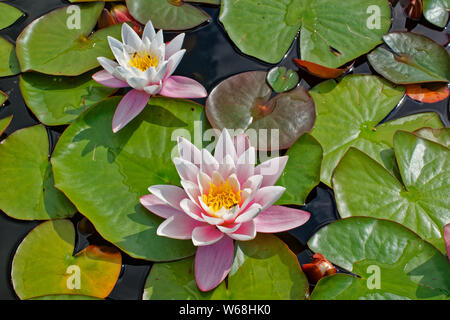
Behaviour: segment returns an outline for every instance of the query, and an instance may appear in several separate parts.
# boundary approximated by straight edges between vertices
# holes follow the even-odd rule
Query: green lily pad
[[[177,136],[190,134],[193,138],[193,131],[198,121],[205,125],[202,106],[187,100],[151,97],[149,104],[139,116],[118,133],[114,134],[111,126],[114,111],[121,97],[112,97],[105,100],[94,106],[74,121],[62,135],[53,153],[52,162],[54,167],[56,186],[62,190],[76,206],[80,212],[88,218],[103,237],[114,244],[133,257],[157,261],[166,261],[180,259],[191,255],[196,251],[191,241],[174,240],[156,235],[156,229],[163,220],[147,211],[139,202],[139,198],[148,193],[147,188],[152,185],[164,184],[175,185],[180,184],[180,178],[171,160],[172,152],[176,146]]]
[[[435,25],[439,27],[443,28],[447,25],[450,8],[450,0],[423,0],[423,13],[426,20]]]
[[[154,265],[147,279],[144,290],[144,300],[176,299],[181,300],[270,300],[305,299],[308,289],[308,282],[300,267],[296,256],[281,240],[271,234],[259,234],[254,240],[249,241],[235,242],[236,250],[235,260],[228,276],[228,287],[223,281],[215,290],[205,293],[199,291],[195,282],[193,269],[194,259],[192,258],[176,262],[158,264]]]
[[[20,67],[17,58],[15,50],[14,45],[7,40],[0,36],[0,55],[2,58],[0,61],[0,77],[15,75],[20,73]]]
[[[109,295],[118,279],[121,269],[121,254],[117,249],[110,247],[101,247],[92,245],[73,256],[75,241],[75,228],[70,220],[52,220],[40,224],[29,233],[18,247],[13,260],[11,273],[12,283],[15,291],[19,298],[24,299],[53,295],[82,295],[103,298]]]
[[[450,128],[433,129],[431,128],[423,128],[414,132],[414,133],[418,136],[422,138],[427,139],[440,144],[448,148],[450,148]]]
[[[332,172],[345,152],[351,147],[358,148],[387,167],[392,166],[392,155],[393,136],[396,130],[414,131],[423,127],[439,128],[443,127],[438,115],[434,113],[424,113],[409,116],[379,124],[399,102],[404,94],[404,87],[394,87],[386,81],[376,76],[362,75],[350,75],[345,77],[337,84],[333,79],[322,83],[309,91],[315,102],[317,113],[317,118],[311,135],[317,139],[322,146],[324,153],[321,171],[321,181],[330,186]]]
[[[4,211],[8,216],[18,219],[25,220],[42,220],[69,217],[75,213],[75,209],[68,199],[60,191],[55,188],[53,177],[52,168],[48,158],[49,154],[49,146],[47,133],[45,127],[38,125],[29,128],[18,130],[12,134],[0,144],[0,209]]]
[[[276,67],[271,69],[267,75],[267,80],[269,84],[275,92],[279,93],[288,91],[292,89],[297,85],[299,81],[299,77],[297,72],[291,69],[287,69],[284,67]]]
[[[444,48],[432,40],[425,36],[407,32],[396,32],[385,35],[383,39],[393,52],[381,47],[378,48],[368,55],[368,59],[373,68],[384,77],[392,82],[399,84],[404,84],[434,82],[446,82],[450,81],[450,56]]]
[[[92,79],[92,74],[96,71],[91,71],[77,77],[52,76],[35,73],[25,73],[20,76],[20,88],[25,101],[27,105],[36,116],[43,124],[51,126],[68,124],[78,117],[81,113],[94,104],[102,100],[112,94],[116,89],[103,86]]]
[[[29,299],[30,300],[55,300],[59,301],[64,300],[102,300],[102,299],[95,297],[80,295],[71,295],[67,294],[69,295],[50,295],[33,298]]]
[[[450,268],[446,257],[430,244],[405,227],[394,222],[364,217],[354,217],[337,221],[321,229],[309,240],[308,244],[311,249],[322,254],[330,261],[356,274],[359,278],[345,274],[338,274],[321,279],[315,288],[311,296],[312,300],[322,300],[337,299],[341,300],[372,299],[447,299],[450,292],[450,280],[448,276]]]
[[[333,177],[333,186],[339,212],[342,217],[357,216],[368,216],[393,220],[404,225],[445,253],[445,248],[443,236],[443,228],[450,220],[450,201],[448,196],[450,192],[450,150],[443,146],[416,136],[410,133],[399,131],[394,136],[394,148],[400,174],[401,180],[393,176],[377,162],[365,154],[355,149],[350,149],[340,162]]]
[[[3,106],[3,105],[7,100],[8,99],[8,95],[2,91],[0,89],[0,107]]]
[[[11,114],[11,116],[1,119],[0,120],[0,137],[6,129],[8,127],[12,120],[13,116]]]
[[[23,12],[16,8],[8,4],[2,3],[0,3],[0,30],[10,26],[11,25],[19,19],[23,14]]]
[[[277,1],[269,0],[239,0],[222,0],[220,19],[228,34],[237,47],[244,53],[270,63],[277,63],[282,59],[290,47],[300,28],[300,53],[302,59],[331,68],[338,67],[369,51],[382,42],[381,37],[389,30],[391,18],[390,6],[388,0],[369,0],[365,1],[355,0],[340,1],[336,0],[281,0]]]
[[[210,20],[211,17],[205,12],[199,8],[183,2],[182,0],[125,0],[130,13],[136,20],[145,25],[150,20],[151,20],[155,28],[167,30],[184,30],[194,28]],[[194,1],[197,2],[204,2],[202,1]]]
[[[54,75],[68,75],[72,76],[79,75],[99,66],[97,57],[101,56],[113,59],[113,55],[107,40],[107,36],[111,36],[119,40],[121,39],[121,25],[114,25],[100,30],[92,34],[91,33],[104,6],[104,2],[96,2],[70,6],[57,9],[35,20],[25,28],[17,40],[16,47],[18,58],[23,72],[32,70],[42,73]]]
[[[259,140],[258,149],[263,150],[288,149],[303,133],[310,131],[314,123],[315,117],[315,110],[313,100],[303,87],[298,87],[294,90],[280,94],[271,99],[272,91],[266,81],[267,73],[262,71],[251,71],[232,76],[221,83],[210,93],[206,105],[206,114],[212,126],[220,130],[224,128],[231,129],[240,129],[253,132],[247,134],[252,137],[255,129],[259,133],[266,129],[267,139]],[[273,139],[279,144],[271,144]]]
[[[294,204],[299,205],[303,205],[305,202],[308,195],[314,187],[318,185],[320,181],[320,175],[321,163],[323,155],[323,151],[321,145],[311,136],[307,132],[301,136],[287,152],[286,154],[289,158],[286,167],[277,183],[277,185],[285,187],[286,189],[282,196],[277,202],[278,205]]]

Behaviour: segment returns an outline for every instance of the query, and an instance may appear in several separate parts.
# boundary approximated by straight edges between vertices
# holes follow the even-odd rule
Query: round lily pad
[[[195,282],[193,269],[195,260],[191,258],[176,262],[158,264],[154,265],[147,279],[144,289],[144,300],[160,300],[164,299],[191,300],[290,300],[305,299],[308,291],[308,282],[300,267],[296,256],[281,240],[271,234],[260,234],[253,240],[249,241],[235,242],[236,254],[234,262],[228,277],[227,288],[224,281],[214,290],[206,293],[199,291]]]
[[[300,205],[304,204],[308,195],[314,187],[318,185],[320,181],[320,171],[323,154],[322,148],[315,138],[306,133],[301,136],[287,152],[286,154],[289,158],[284,171],[278,181],[277,185],[285,187],[286,189],[282,196],[277,202],[278,205],[293,204]]]
[[[20,73],[20,67],[17,58],[15,50],[14,45],[7,40],[0,36],[0,55],[2,58],[0,61],[0,77],[15,75]]]
[[[116,89],[103,86],[92,79],[93,70],[82,75],[75,77],[69,77],[45,75],[33,72],[25,73],[20,76],[20,88],[26,104],[43,124],[51,126],[68,124],[78,117],[84,111],[92,105],[102,100],[112,94]]]
[[[121,39],[121,25],[116,25],[91,33],[104,6],[104,2],[94,2],[66,7],[57,9],[35,20],[24,29],[17,40],[17,55],[23,72],[32,70],[42,73],[54,75],[79,75],[99,66],[97,57],[101,56],[109,58],[113,58],[112,52],[108,45],[107,36],[111,36],[119,40]]]
[[[399,84],[421,83],[432,82],[446,82],[450,81],[450,55],[444,48],[432,40],[425,36],[408,32],[395,32],[387,34],[383,37],[384,41],[388,45],[392,52],[382,47],[378,48],[368,55],[368,60],[375,70],[384,77],[392,82]]]
[[[199,8],[191,5],[181,0],[125,0],[130,13],[136,20],[143,24],[144,24],[151,20],[155,28],[167,30],[184,30],[193,28],[202,24],[210,19],[210,16],[205,12]],[[204,1],[196,1],[200,3]]]
[[[285,92],[290,90],[297,86],[299,79],[297,72],[291,69],[287,69],[284,67],[276,67],[271,69],[267,75],[267,81],[274,91],[278,93]]]
[[[432,129],[434,128],[423,128],[414,132],[417,136],[418,136],[422,138],[427,139],[440,144],[448,148],[450,148],[450,128]]]
[[[75,230],[73,224],[68,220],[54,220],[41,223],[29,233],[18,247],[13,260],[11,274],[12,281],[14,289],[19,298],[24,299],[53,295],[82,295],[103,298],[109,295],[118,279],[121,269],[121,254],[117,249],[110,247],[90,246],[73,256],[75,241]]]
[[[283,58],[301,28],[300,41],[301,59],[316,63],[331,68],[336,68],[371,50],[382,41],[381,37],[389,30],[391,18],[391,12],[388,0],[349,0],[345,1],[327,0],[282,0],[278,1],[268,0],[239,0],[222,0],[220,19],[233,42],[243,53],[250,55],[269,63],[277,63]]]
[[[324,153],[321,171],[321,181],[331,186],[331,176],[340,159],[350,146],[356,147],[387,166],[391,163],[392,154],[393,136],[396,130],[414,131],[423,127],[441,128],[443,126],[437,114],[433,113],[425,113],[413,115],[379,124],[399,102],[404,94],[404,87],[395,87],[379,77],[366,75],[348,75],[338,83],[333,80],[329,80],[318,85],[310,91],[315,103],[317,112],[317,118],[311,135],[317,139],[322,146]]]
[[[423,13],[426,20],[435,25],[439,27],[443,28],[447,25],[450,9],[450,0],[423,0]]]
[[[11,116],[1,119],[0,120],[0,137],[6,129],[8,127],[12,120],[13,116],[11,114]]]
[[[259,133],[266,129],[267,139],[259,139],[258,148],[262,150],[287,149],[304,133],[312,129],[315,118],[315,110],[313,100],[303,87],[298,87],[292,91],[280,94],[271,99],[272,90],[266,83],[267,73],[262,71],[252,71],[233,76],[220,83],[209,95],[206,105],[206,114],[212,126],[220,130],[224,128],[231,129],[254,130]],[[273,140],[279,144],[274,144]]]
[[[48,158],[49,154],[49,146],[47,133],[45,127],[38,125],[29,128],[18,130],[12,134],[0,144],[0,209],[4,211],[8,216],[18,219],[25,220],[42,220],[69,217],[75,213],[75,209],[68,199],[60,191],[55,188],[53,177],[52,168]]]
[[[11,25],[20,18],[23,14],[23,12],[16,8],[8,4],[2,3],[0,3],[0,30],[5,28]]]
[[[200,130],[205,123],[202,106],[187,100],[153,97],[140,115],[118,133],[114,134],[111,128],[114,111],[121,97],[113,97],[98,103],[74,121],[61,136],[53,154],[52,161],[54,167],[56,186],[62,190],[76,206],[80,212],[90,220],[101,235],[133,257],[157,261],[177,260],[191,255],[196,251],[190,240],[175,240],[156,235],[156,229],[163,220],[147,211],[139,202],[139,198],[148,193],[148,186],[160,184],[180,185],[180,178],[171,160],[173,150],[176,150],[178,136],[193,137],[194,125]]]
[[[397,223],[389,221],[365,217],[354,217],[337,221],[321,229],[309,240],[308,244],[311,249],[324,255],[327,259],[359,276],[359,278],[346,274],[338,274],[321,279],[312,293],[311,300],[322,300],[337,299],[342,300],[371,299],[434,299],[447,299],[450,292],[449,264],[445,256],[440,253],[437,249],[408,229]]]
[[[450,220],[450,200],[448,196],[450,192],[450,150],[442,145],[417,137],[413,134],[398,130],[394,137],[394,149],[401,180],[399,180],[377,162],[365,154],[355,149],[350,149],[342,159],[336,170],[332,180],[339,212],[342,217],[357,216],[368,216],[393,220],[404,225],[445,253],[445,248],[443,236],[443,228]]]

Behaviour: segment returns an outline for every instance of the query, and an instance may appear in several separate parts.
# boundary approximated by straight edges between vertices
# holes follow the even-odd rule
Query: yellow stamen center
[[[241,200],[241,194],[240,196],[241,190],[235,193],[230,185],[228,179],[226,182],[219,185],[215,185],[210,182],[210,188],[208,194],[203,194],[203,200],[208,207],[214,212],[216,212],[223,208],[229,209],[235,205],[240,204]]]
[[[159,64],[159,59],[156,55],[151,54],[147,51],[141,51],[132,54],[132,57],[129,62],[130,65],[139,69],[144,72],[149,68],[154,66],[156,69]]]

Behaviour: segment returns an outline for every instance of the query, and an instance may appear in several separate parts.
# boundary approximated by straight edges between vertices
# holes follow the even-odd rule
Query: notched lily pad
[[[8,27],[18,20],[23,14],[23,12],[16,8],[8,4],[2,3],[0,3],[0,30]]]
[[[188,4],[181,0],[126,0],[127,6],[131,15],[138,21],[143,24],[145,24],[150,20],[151,20],[155,28],[167,30],[184,30],[196,27],[210,20],[211,17],[205,12],[198,7]],[[200,2],[216,4],[217,1],[200,0],[198,1],[188,1],[191,2]]]
[[[248,241],[236,242],[236,255],[228,277],[228,287],[223,281],[215,290],[205,293],[199,291],[195,282],[193,269],[195,260],[191,258],[177,262],[156,264],[155,263],[148,277],[144,289],[144,300],[170,300],[174,299],[183,300],[290,300],[305,299],[308,291],[308,282],[300,267],[296,256],[281,240],[271,234],[259,234],[254,240]]]
[[[300,49],[301,59],[332,68],[336,68],[369,51],[382,42],[381,37],[390,30],[391,12],[388,0],[349,0],[345,1],[327,0],[281,0],[277,1],[269,0],[222,0],[220,19],[233,42],[243,53],[250,55],[269,63],[278,63],[290,48],[300,29]]]
[[[387,34],[383,37],[384,41],[388,45],[392,52],[382,47],[379,47],[368,55],[368,59],[373,68],[380,74],[387,79],[397,84],[404,84],[434,82],[446,82],[450,81],[450,55],[444,48],[432,40],[425,36],[408,32],[395,32]]]
[[[365,154],[355,149],[350,149],[340,162],[333,177],[333,185],[339,212],[342,217],[357,216],[368,216],[393,220],[404,225],[435,246],[445,254],[445,249],[443,237],[443,228],[450,220],[450,200],[448,196],[450,192],[450,150],[442,145],[417,137],[413,134],[398,130],[394,137],[394,150],[401,178],[395,177],[378,163]]]
[[[258,146],[259,150],[272,150],[289,148],[302,134],[311,130],[315,119],[315,113],[314,102],[307,92],[303,87],[299,87],[289,92],[280,94],[271,99],[272,90],[266,83],[267,73],[262,71],[252,71],[233,76],[220,83],[209,95],[206,105],[206,114],[212,126],[220,130],[224,128],[231,129],[254,130],[260,132],[265,129],[268,137],[266,141],[259,140]]]
[[[92,79],[93,70],[82,75],[75,77],[52,76],[40,74],[32,72],[20,75],[20,88],[25,101],[27,105],[36,116],[43,124],[51,126],[68,124],[78,117],[84,111],[94,104],[102,100],[112,94],[116,89],[103,86]]]
[[[0,60],[0,77],[11,76],[20,73],[20,67],[17,58],[15,50],[14,45],[7,40],[0,36],[0,57],[3,57]]]
[[[297,86],[299,79],[297,72],[291,69],[286,69],[286,67],[276,67],[271,69],[267,75],[267,81],[274,91],[278,93],[285,92],[290,90]]]
[[[113,97],[102,101],[85,112],[68,127],[60,138],[53,154],[52,163],[54,167],[56,186],[62,190],[77,207],[79,211],[89,219],[101,235],[133,257],[156,261],[169,261],[191,256],[196,251],[191,241],[174,240],[156,235],[156,230],[162,219],[150,213],[139,202],[139,198],[148,193],[147,188],[152,185],[164,184],[175,185],[180,184],[180,178],[171,160],[173,150],[176,150],[177,136],[190,134],[193,138],[194,126],[198,126],[197,121],[202,121],[201,125],[206,126],[202,106],[187,100],[152,97],[142,113],[119,132],[114,134],[111,129],[112,117],[121,97]]]
[[[104,2],[97,2],[70,6],[57,9],[35,20],[24,29],[17,39],[17,55],[23,72],[32,70],[42,73],[54,75],[68,75],[72,76],[79,75],[99,66],[97,57],[101,56],[113,59],[112,52],[108,45],[107,36],[111,36],[119,40],[121,39],[121,25],[116,25],[102,29],[92,34],[91,33],[104,6]]]
[[[121,269],[122,260],[120,252],[116,248],[91,245],[73,256],[75,241],[75,228],[70,220],[51,220],[39,225],[29,233],[18,247],[13,260],[11,274],[14,290],[20,299],[27,299],[36,298],[54,300],[48,296],[58,295],[60,299],[66,295],[77,295],[73,297],[78,299],[80,295],[95,298],[106,298],[114,287],[118,279]]]
[[[355,147],[366,153],[387,167],[392,165],[392,156],[393,136],[396,130],[414,131],[423,127],[440,128],[444,126],[436,113],[425,113],[412,115],[380,124],[380,123],[400,101],[404,94],[404,87],[394,87],[386,81],[376,76],[362,75],[348,75],[338,83],[333,80],[326,81],[313,88],[310,93],[314,100],[317,112],[317,118],[311,135],[316,138],[323,147],[324,155],[321,171],[321,181],[331,186],[331,174],[341,158],[349,147]]]
[[[450,280],[448,276],[450,268],[446,257],[440,253],[437,249],[408,229],[397,223],[389,221],[365,217],[354,217],[336,221],[318,231],[308,242],[310,248],[325,255],[327,259],[359,276],[359,278],[346,274],[338,274],[321,279],[310,296],[312,300],[324,300],[335,299],[342,300],[393,299],[397,300],[412,299],[447,299],[450,292]]]
[[[439,27],[443,28],[447,25],[450,9],[450,0],[423,0],[423,4],[424,16],[429,22]]]
[[[55,188],[53,177],[52,168],[48,158],[49,154],[49,146],[47,133],[45,127],[38,125],[29,128],[18,130],[12,134],[0,144],[0,209],[4,211],[8,216],[18,219],[25,220],[43,220],[68,217],[72,216],[76,210],[64,194]]]
[[[303,205],[305,202],[308,195],[314,187],[318,185],[320,181],[320,172],[323,153],[322,148],[315,138],[306,133],[301,136],[287,152],[286,154],[289,158],[286,167],[277,183],[277,184],[286,188],[286,189],[282,196],[277,202],[278,205],[294,204],[299,205]]]

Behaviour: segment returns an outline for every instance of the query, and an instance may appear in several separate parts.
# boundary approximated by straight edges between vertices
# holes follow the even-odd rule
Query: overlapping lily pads
[[[109,295],[118,279],[121,269],[121,254],[117,249],[110,247],[101,247],[92,245],[73,256],[75,241],[75,230],[73,224],[68,220],[53,220],[45,222],[38,226],[29,233],[18,247],[13,260],[11,273],[12,281],[16,294],[22,299],[27,299],[45,296],[58,295],[78,295],[74,298],[79,299],[79,295],[92,297],[103,298]]]
[[[6,129],[8,127],[12,120],[13,116],[11,114],[11,116],[1,119],[0,120],[0,137]]]
[[[287,152],[286,154],[289,158],[286,167],[277,183],[277,184],[286,188],[286,189],[282,196],[278,201],[277,204],[292,204],[301,205],[305,204],[306,199],[308,195],[315,186],[319,184],[320,180],[320,175],[321,163],[323,155],[323,150],[319,143],[311,136],[307,133],[304,133]]]
[[[167,30],[184,30],[193,28],[206,22],[211,18],[208,14],[196,6],[191,5],[185,2],[195,2],[211,4],[218,4],[216,0],[202,0],[194,1],[172,0],[126,0],[127,6],[132,16],[138,21],[143,24],[147,23],[150,19],[155,27],[155,28]]]
[[[440,144],[448,148],[450,148],[450,128],[433,129],[431,128],[423,128],[414,132],[414,133],[418,136],[422,138],[427,139]]]
[[[224,300],[252,300],[305,299],[308,289],[308,282],[300,267],[296,257],[281,240],[272,235],[264,234],[259,234],[254,240],[237,242],[235,259],[228,278],[227,287],[224,282],[212,292],[204,293],[199,291],[195,282],[193,270],[194,258],[176,262],[159,264],[154,265],[145,284],[144,293],[144,299],[154,300],[169,299],[179,299],[194,300],[201,299]]]
[[[48,158],[49,152],[49,144],[46,129],[40,125],[28,128],[19,130],[12,134],[0,144],[0,209],[4,211],[7,215],[17,219],[28,220],[42,220],[69,217],[75,213],[75,209],[68,199],[58,190],[54,186],[52,168]]]
[[[447,25],[450,8],[450,0],[423,0],[423,10],[424,16],[428,21],[437,26],[443,28]]]
[[[224,128],[231,129],[254,130],[259,133],[266,129],[267,135],[267,141],[259,140],[258,145],[259,150],[282,149],[289,148],[302,134],[311,130],[315,119],[315,112],[314,103],[312,99],[303,87],[298,87],[292,91],[280,94],[271,99],[272,90],[266,82],[267,73],[262,71],[252,71],[233,76],[220,83],[209,95],[206,106],[206,114],[212,126],[220,130]],[[278,145],[272,144],[273,139]]]
[[[151,98],[148,105],[140,115],[117,134],[112,133],[111,123],[114,111],[121,97],[113,97],[99,103],[83,114],[63,133],[56,147],[52,159],[54,167],[56,186],[62,190],[76,206],[94,225],[97,230],[103,237],[134,257],[158,261],[174,260],[192,255],[195,251],[191,241],[174,240],[156,235],[156,230],[162,219],[150,213],[140,205],[139,198],[148,193],[147,188],[152,185],[163,184],[171,184],[176,185],[180,183],[179,176],[171,160],[172,153],[176,148],[176,140],[178,135],[192,135],[194,126],[206,124],[203,117],[203,107],[188,100],[161,98]]]
[[[333,176],[333,185],[339,212],[342,217],[355,216],[368,216],[393,220],[404,225],[445,253],[445,249],[443,237],[443,227],[450,222],[450,200],[448,196],[450,192],[450,150],[442,145],[417,137],[413,134],[400,131],[394,135],[394,148],[399,171],[402,180],[400,181],[373,159],[356,149],[350,149],[342,159]]]
[[[80,115],[84,111],[92,105],[111,95],[116,89],[103,86],[92,79],[93,70],[77,77],[49,76],[32,72],[22,74],[20,78],[20,88],[25,101],[27,105],[42,123],[50,126],[67,124],[71,122]]]
[[[283,0],[279,1],[267,0],[256,1],[252,0],[223,0],[220,19],[233,42],[244,53],[270,63],[276,63],[281,60],[290,47],[300,28],[300,47],[301,59],[316,63],[331,68],[336,68],[369,51],[382,42],[381,37],[389,31],[391,16],[389,2],[385,0],[349,0],[345,1],[333,0]]]
[[[325,227],[315,234],[308,244],[311,249],[324,254],[327,259],[359,276],[360,278],[345,274],[338,274],[321,279],[311,295],[311,299],[318,300],[339,299],[448,299],[450,292],[450,280],[448,276],[450,269],[447,258],[434,247],[406,228],[394,222],[364,217],[354,217],[341,220]]]
[[[0,89],[0,107],[3,106],[3,105],[8,98],[8,95],[2,91]]]
[[[32,70],[51,75],[79,75],[99,66],[97,57],[101,56],[114,58],[108,44],[107,35],[120,40],[120,25],[116,25],[102,29],[92,34],[91,33],[104,6],[104,2],[96,2],[70,6],[57,9],[34,21],[25,28],[17,40],[17,55],[23,72]]]
[[[331,175],[339,160],[349,147],[353,146],[361,150],[388,167],[392,165],[392,154],[393,136],[396,130],[414,131],[423,127],[441,128],[443,126],[437,114],[433,113],[425,113],[413,115],[379,124],[399,102],[404,94],[404,88],[393,86],[379,77],[364,75],[350,75],[343,78],[341,82],[337,83],[333,80],[329,80],[318,85],[310,91],[315,103],[317,112],[317,118],[311,135],[316,138],[323,147],[324,155],[321,171],[321,181],[331,186]]]
[[[15,51],[14,46],[12,43],[0,36],[0,55],[2,58],[0,61],[0,77],[15,75],[20,73],[20,68]]]
[[[11,25],[20,18],[23,14],[20,10],[8,4],[2,3],[0,3],[0,30],[5,28]]]
[[[406,32],[394,32],[388,34],[383,37],[384,41],[388,45],[392,52],[382,47],[378,48],[368,55],[368,59],[375,70],[387,79],[395,83],[400,84],[435,82],[446,82],[450,81],[450,55],[443,47],[427,37],[422,35]]]

